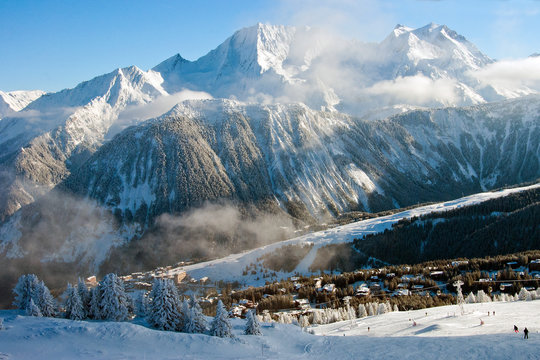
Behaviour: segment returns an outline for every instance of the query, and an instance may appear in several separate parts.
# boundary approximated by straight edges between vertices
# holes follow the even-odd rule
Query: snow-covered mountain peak
[[[288,55],[290,44],[296,31],[295,27],[289,27],[277,25],[269,25],[258,23],[257,25],[241,29],[236,32],[217,48],[198,60],[200,63],[217,63],[221,71],[226,71],[227,67],[235,65],[245,74],[249,76],[257,76],[271,69],[279,73],[283,62]]]
[[[402,34],[411,32],[414,29],[401,24],[397,24],[394,28],[393,32],[392,33],[393,36],[398,37]]]
[[[0,91],[0,119],[13,113],[21,110],[29,104],[45,94],[45,92],[40,90],[31,90],[29,91],[16,91],[6,92]]]

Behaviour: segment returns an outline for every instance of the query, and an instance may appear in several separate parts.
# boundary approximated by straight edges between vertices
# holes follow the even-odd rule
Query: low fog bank
[[[292,218],[284,211],[275,208],[262,210],[255,205],[224,203],[207,203],[202,206],[179,215],[163,214],[156,219],[155,225],[140,238],[132,241],[124,246],[113,249],[111,255],[99,271],[103,274],[110,271],[127,272],[146,270],[165,265],[173,265],[178,262],[187,260],[198,261],[221,257],[290,238],[294,236],[298,221]]]
[[[0,308],[9,307],[13,301],[12,290],[19,276],[33,272],[46,282],[53,292],[61,293],[68,282],[75,282],[78,277],[87,277],[94,274],[100,277],[109,272],[124,274],[169,265],[188,260],[196,261],[220,257],[294,237],[295,225],[300,223],[278,207],[259,204],[208,203],[181,214],[161,214],[147,231],[131,231],[125,229],[141,229],[140,224],[124,222],[113,215],[111,211],[90,200],[74,196],[58,190],[53,190],[34,203],[22,209],[18,218],[11,217],[0,229],[1,241],[19,232],[20,238],[12,243],[4,242],[0,247],[2,262],[2,271],[0,275]]]

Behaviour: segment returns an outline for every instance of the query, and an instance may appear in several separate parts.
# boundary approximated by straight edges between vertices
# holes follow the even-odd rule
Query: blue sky
[[[136,0],[124,1],[0,0],[0,90],[38,89],[53,91],[73,87],[80,82],[124,66],[135,65],[146,70],[178,52],[190,61],[198,58],[217,46],[236,30],[259,22],[276,24],[321,26],[329,27],[345,36],[366,41],[381,41],[399,23],[412,27],[420,27],[431,22],[445,24],[467,38],[490,57],[498,59],[525,57],[540,50],[540,0],[467,0],[439,0],[327,0],[250,0],[150,1]]]

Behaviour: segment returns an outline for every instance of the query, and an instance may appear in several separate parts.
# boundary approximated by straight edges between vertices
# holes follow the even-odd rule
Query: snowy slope
[[[407,312],[394,312],[350,321],[315,327],[315,336],[303,331],[298,326],[278,324],[262,326],[263,336],[247,336],[242,334],[245,320],[232,319],[234,339],[225,339],[198,334],[191,334],[157,331],[132,323],[117,323],[98,321],[74,321],[61,319],[35,318],[15,315],[16,311],[0,311],[6,330],[0,332],[0,359],[33,359],[37,357],[60,359],[209,359],[375,359],[441,359],[460,358],[483,359],[537,359],[540,343],[539,322],[540,300],[499,303],[465,304],[465,316],[452,316],[457,310],[455,305]],[[513,325],[530,330],[528,341],[521,338],[523,333],[513,334]],[[496,316],[487,316],[487,311],[496,311]],[[414,319],[418,325],[414,327],[409,319]],[[481,318],[486,325],[479,326]]]
[[[0,91],[0,119],[10,115],[14,112],[20,111],[24,108],[30,103],[45,94],[45,92],[40,90],[31,90],[29,91],[18,91],[6,92]]]
[[[390,228],[395,223],[404,218],[409,218],[433,212],[441,212],[478,203],[527,189],[540,187],[540,183],[531,186],[477,194],[452,201],[424,206],[387,216],[365,220],[323,231],[309,234],[282,242],[269,245],[242,253],[231,255],[221,259],[191,265],[169,270],[169,274],[173,274],[179,271],[185,271],[194,278],[199,279],[206,276],[213,281],[219,280],[236,281],[254,286],[264,285],[265,279],[259,274],[242,275],[245,268],[252,263],[261,265],[257,259],[265,254],[269,254],[284,245],[293,244],[313,244],[313,248],[305,257],[294,270],[289,273],[279,273],[279,277],[285,279],[297,273],[310,275],[309,267],[315,258],[317,250],[321,247],[331,244],[350,242],[367,234],[378,233]]]
[[[0,123],[0,168],[2,172],[0,183],[5,190],[0,195],[0,220],[13,213],[56,185],[70,172],[69,168],[78,166],[100,145],[108,131],[118,118],[122,111],[131,105],[145,104],[159,97],[167,94],[160,85],[162,80],[159,74],[151,71],[145,72],[135,67],[129,67],[112,72],[82,83],[72,89],[68,89],[42,96],[17,113],[3,119]]]

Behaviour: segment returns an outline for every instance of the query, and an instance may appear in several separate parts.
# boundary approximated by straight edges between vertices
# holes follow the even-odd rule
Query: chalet
[[[317,289],[317,291],[322,292],[328,293],[332,293],[336,291],[335,284],[325,284],[324,286]]]
[[[294,305],[297,309],[302,310],[306,310],[311,308],[310,304],[308,299],[295,299],[294,301]]]
[[[513,284],[509,283],[501,283],[500,286],[500,290],[503,291],[505,290],[513,287]]]
[[[85,285],[87,285],[89,287],[94,287],[98,285],[97,279],[95,275],[93,276],[91,276],[85,279]]]
[[[356,289],[355,296],[360,297],[362,297],[369,296],[371,291],[370,290],[368,287],[364,286],[361,286]]]
[[[531,261],[528,266],[529,266],[529,272],[536,271],[540,271],[540,259],[536,259],[536,260]]]
[[[412,289],[415,290],[419,290],[424,288],[424,285],[416,284],[412,286]]]
[[[257,304],[250,300],[246,299],[240,299],[238,302],[238,304],[250,309],[253,308],[254,308],[258,305]]]
[[[229,312],[229,316],[232,317],[243,318],[245,313],[247,312],[247,308],[241,305],[233,305],[230,310]]]
[[[519,266],[518,262],[514,261],[510,262],[508,262],[505,264],[513,269],[515,269],[519,267]]]
[[[388,273],[387,275],[386,273],[386,278],[393,278],[397,275],[394,273]]]
[[[439,279],[443,277],[444,273],[443,271],[431,271],[430,273],[430,277],[434,279]]]
[[[402,289],[395,291],[393,295],[396,296],[407,296],[411,295],[411,291],[407,289]]]

